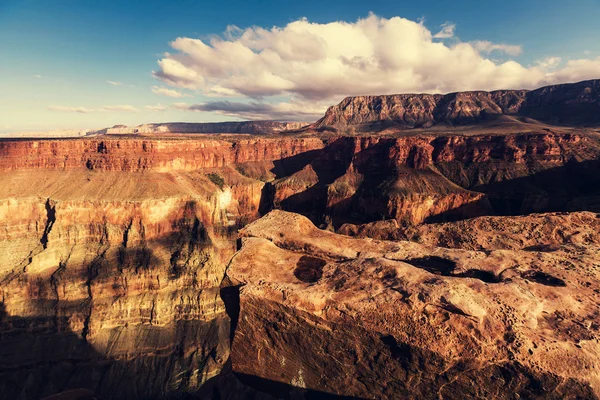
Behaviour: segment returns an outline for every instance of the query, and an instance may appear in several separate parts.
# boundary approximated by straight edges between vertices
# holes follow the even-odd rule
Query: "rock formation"
[[[197,391],[203,382],[218,374],[229,357],[230,324],[219,291],[225,268],[235,249],[236,229],[257,217],[264,182],[241,175],[236,169],[256,165],[268,171],[283,159],[323,146],[319,139],[213,141],[209,140],[80,140],[65,141],[17,141],[0,143],[0,222],[0,272],[1,304],[0,397],[15,399],[39,398],[70,389],[87,388],[106,399],[158,398]]]
[[[600,137],[594,129],[556,128],[539,123],[595,126],[597,121],[598,80],[526,91],[471,92],[448,95],[354,97],[331,109],[319,123],[297,135],[262,136],[232,135],[99,136],[65,140],[1,140],[0,150],[0,398],[21,399],[137,399],[174,398],[257,399],[361,398],[478,399],[549,398],[594,399],[600,394],[599,353]],[[506,131],[479,124],[466,130],[441,130],[432,125],[486,122],[491,114],[510,119],[536,118],[526,130]],[[353,136],[332,133],[328,128],[374,131]],[[423,130],[381,132],[388,123]],[[149,123],[148,130],[164,129]]]
[[[577,83],[549,86],[531,91],[521,90],[512,90],[460,92],[443,95],[437,94],[412,94],[347,97],[337,105],[329,108],[323,118],[310,126],[315,129],[324,129],[329,128],[342,129],[352,127],[358,130],[367,130],[392,126],[408,128],[427,128],[437,124],[456,125],[469,125],[506,116],[513,116],[538,120],[552,125],[585,126],[600,126],[600,80],[591,80]]]
[[[600,388],[598,366],[600,327],[598,323],[600,254],[598,246],[565,245],[552,252],[507,250],[482,252],[432,247],[406,241],[378,241],[348,238],[316,229],[306,217],[280,211],[274,211],[242,230],[243,247],[233,258],[227,272],[234,284],[240,285],[239,300],[240,310],[231,352],[232,370],[248,382],[277,397],[317,392],[371,399],[389,398],[426,399],[597,398]]]

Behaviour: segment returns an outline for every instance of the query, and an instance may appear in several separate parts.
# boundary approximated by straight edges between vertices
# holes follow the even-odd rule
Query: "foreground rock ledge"
[[[351,238],[320,230],[303,216],[281,211],[274,211],[242,230],[242,248],[231,261],[227,274],[232,281],[240,284],[240,311],[232,347],[231,359],[234,372],[277,396],[286,396],[282,391],[307,391],[365,398],[461,399],[465,398],[498,399],[510,398],[579,399],[597,398],[600,393],[598,323],[600,252],[596,245],[564,245],[550,252],[503,250],[481,252],[433,247],[405,241],[381,241]]]

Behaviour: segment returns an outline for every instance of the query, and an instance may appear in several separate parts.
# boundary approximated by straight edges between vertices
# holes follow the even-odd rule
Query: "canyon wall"
[[[0,143],[0,288],[1,292],[0,323],[0,397],[18,399],[40,398],[70,389],[87,388],[106,399],[133,399],[175,397],[197,391],[204,382],[219,373],[229,358],[230,321],[219,294],[227,263],[234,251],[238,228],[257,218],[264,182],[240,174],[235,166],[258,169],[265,175],[272,169],[283,168],[280,160],[323,147],[319,139],[278,141],[264,140],[215,141],[209,140],[82,140],[66,141],[17,141]]]
[[[598,200],[599,165],[600,147],[598,140],[592,137],[576,134],[556,134],[545,132],[525,134],[464,136],[460,135],[435,136],[431,135],[388,137],[375,136],[363,137],[344,137],[333,139],[311,159],[299,164],[295,173],[271,181],[267,187],[274,207],[305,214],[318,225],[329,225],[336,229],[345,223],[363,223],[385,219],[395,219],[402,225],[414,225],[424,222],[444,221],[489,214],[513,215],[534,212],[585,209]]]
[[[239,229],[275,208],[304,214],[321,227],[357,235],[370,229],[360,224],[394,224],[388,238],[409,237],[424,244],[452,246],[443,228],[427,231],[422,223],[440,223],[491,214],[507,215],[569,208],[589,210],[598,199],[600,145],[595,137],[582,134],[546,132],[504,135],[443,135],[249,138],[213,137],[156,139],[107,137],[70,140],[21,140],[0,142],[0,255],[1,322],[0,397],[23,399],[36,398],[75,388],[91,389],[106,399],[175,397],[198,392],[204,382],[217,380],[230,366],[239,377],[250,375],[277,380],[254,369],[287,362],[285,384],[330,391],[342,390],[343,383],[322,384],[295,368],[305,361],[294,359],[292,352],[308,352],[311,342],[285,350],[282,343],[270,343],[262,352],[291,352],[285,359],[242,360],[248,346],[264,334],[253,331],[264,322],[270,326],[277,313],[267,317],[260,313],[285,310],[286,341],[315,322],[339,331],[338,320],[321,321],[304,312],[313,312],[311,303],[327,296],[308,291],[306,308],[299,314],[294,304],[281,304],[259,291],[248,298],[252,279],[234,272],[251,264],[234,257]],[[354,248],[338,235],[336,249],[311,254],[317,242],[281,242],[285,250],[307,252],[297,279],[313,280],[315,259],[356,259]],[[585,395],[592,378],[581,380],[549,368],[548,375],[534,377]],[[397,333],[368,334],[378,350],[396,352],[400,338]],[[241,282],[249,287],[240,299],[223,293]],[[288,255],[268,245],[266,252],[287,266]],[[249,341],[229,347],[234,332],[245,332]],[[361,243],[364,257],[376,250],[366,241]],[[372,328],[362,326],[348,332],[357,337]],[[509,364],[520,378],[531,370]],[[237,320],[236,303],[249,321]],[[307,236],[316,235],[311,224],[304,221]],[[353,387],[349,394],[363,396],[365,390]],[[237,381],[231,388],[246,388],[249,383]],[[430,249],[420,248],[417,257],[426,257]],[[468,241],[468,237],[455,239],[458,248]],[[335,334],[328,339],[348,344]],[[263,238],[254,228],[251,239]],[[358,258],[355,273],[366,260]],[[234,269],[226,278],[229,261]],[[549,244],[577,243],[557,240]],[[285,225],[277,235],[287,235]],[[257,268],[258,283],[263,270]]]

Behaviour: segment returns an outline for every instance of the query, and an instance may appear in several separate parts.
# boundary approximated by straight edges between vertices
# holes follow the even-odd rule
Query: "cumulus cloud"
[[[150,111],[166,111],[169,107],[165,105],[157,104],[159,105],[150,105],[144,106],[144,108]]]
[[[173,107],[178,110],[204,112],[214,112],[218,114],[253,120],[275,120],[298,121],[309,122],[317,119],[322,116],[323,104],[316,104],[300,103],[297,101],[275,103],[255,102],[215,101],[196,104],[174,103]]]
[[[114,86],[121,86],[122,84],[121,82],[108,80],[105,82],[107,83]]]
[[[130,105],[126,105],[106,106],[96,109],[90,109],[83,107],[72,107],[51,105],[47,108],[52,111],[71,112],[86,114],[97,112],[138,112],[140,110]]]
[[[471,43],[475,49],[482,53],[489,54],[495,51],[503,52],[509,55],[516,56],[520,55],[522,52],[522,47],[518,45],[499,44],[488,41],[473,41]]]
[[[600,78],[600,56],[597,57],[592,59],[585,59],[569,60],[562,68],[554,70],[551,74],[552,80],[556,82],[570,82],[580,81],[593,78]]]
[[[173,87],[201,91],[205,96],[237,98],[244,101],[231,103],[247,104],[248,97],[254,99],[256,104],[273,105],[274,99],[282,100],[286,104],[310,104],[309,100],[321,104],[332,104],[349,95],[380,94],[415,92],[445,93],[454,91],[532,88],[555,83],[597,78],[600,70],[600,59],[572,60],[558,68],[545,64],[525,66],[514,60],[495,61],[489,54],[501,53],[510,57],[521,54],[523,48],[514,44],[499,44],[488,41],[462,42],[456,38],[454,24],[444,24],[441,31],[434,34],[422,23],[398,17],[387,19],[372,14],[355,22],[312,23],[306,19],[297,20],[282,27],[265,28],[251,27],[246,29],[230,26],[222,36],[214,36],[209,40],[181,37],[170,43],[173,51],[165,54],[158,62],[158,69],[152,72],[156,78]],[[217,112],[276,117],[281,114],[268,107],[260,110],[230,110],[221,102],[213,102],[221,105]],[[455,37],[451,42],[434,40]]]
[[[166,87],[153,86],[152,88],[152,92],[156,94],[162,95],[175,98],[189,97],[193,97],[191,95],[182,93],[176,90],[165,88]]]
[[[89,109],[82,107],[70,107],[62,106],[52,105],[47,108],[52,111],[68,112],[72,112],[86,114],[94,112],[94,110]]]
[[[554,68],[558,66],[562,60],[562,58],[553,56],[551,57],[547,57],[541,60],[537,61],[537,65],[541,67],[546,69],[550,69]]]
[[[442,28],[439,32],[434,35],[433,34],[433,38],[440,39],[445,39],[454,37],[454,36],[456,25],[452,23],[448,22],[445,23],[441,25],[441,29]]]

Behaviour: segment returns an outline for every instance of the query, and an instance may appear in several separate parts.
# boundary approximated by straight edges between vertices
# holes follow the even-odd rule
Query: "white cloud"
[[[47,108],[52,111],[71,112],[87,114],[91,113],[100,112],[139,112],[139,109],[129,105],[106,106],[96,109],[90,109],[83,107],[76,107],[60,106],[52,105]]]
[[[585,55],[591,55],[591,51],[587,50],[584,50],[583,53]]]
[[[522,47],[518,45],[499,44],[488,41],[473,41],[471,43],[475,49],[482,53],[489,54],[495,51],[503,52],[509,55],[516,56],[520,55],[522,52]]]
[[[551,56],[552,57],[547,57],[543,59],[536,62],[541,68],[548,69],[556,68],[560,63],[563,59],[561,57]]]
[[[38,74],[34,75],[35,78],[42,78],[42,76]]]
[[[152,88],[152,92],[156,94],[162,95],[175,98],[189,97],[193,97],[191,95],[183,93],[180,92],[172,89],[164,88],[166,87],[153,86]]]
[[[140,110],[130,105],[117,105],[113,106],[105,106],[99,109],[98,111],[107,112],[132,112],[134,113],[139,111]]]
[[[439,32],[434,35],[433,34],[433,38],[440,39],[446,39],[454,37],[454,36],[456,25],[452,23],[448,22],[445,23],[441,25],[441,29],[442,28]]]
[[[562,68],[555,70],[551,73],[552,80],[555,82],[573,82],[596,78],[600,78],[600,56],[593,59],[585,59],[569,60]]]
[[[157,104],[159,105],[149,105],[143,107],[146,109],[152,111],[166,111],[169,107],[165,105]]]
[[[422,92],[444,93],[463,90],[528,89],[550,84],[586,79],[599,78],[600,59],[572,60],[558,68],[549,70],[547,65],[525,66],[513,60],[498,61],[490,55],[500,53],[515,56],[523,52],[519,45],[498,44],[487,41],[461,42],[454,36],[455,26],[446,23],[438,34],[434,35],[421,23],[397,17],[386,19],[372,14],[355,22],[312,23],[306,19],[297,20],[282,27],[269,28],[253,27],[245,29],[230,26],[222,37],[215,36],[208,40],[180,37],[171,42],[173,53],[165,53],[153,74],[157,79],[175,87],[201,91],[205,96],[220,97],[238,97],[242,104],[247,104],[247,98],[274,106],[274,101],[314,108],[314,104],[334,104],[346,96],[353,95]],[[282,109],[237,109],[232,111],[230,106],[218,101],[220,109],[213,112],[279,117]],[[451,35],[455,39],[451,44],[434,39]]]
[[[48,110],[54,111],[67,112],[72,112],[86,114],[94,112],[94,110],[89,109],[82,107],[69,107],[52,105],[48,107]]]
[[[114,86],[121,86],[122,84],[121,82],[108,80],[105,82],[107,83]]]

